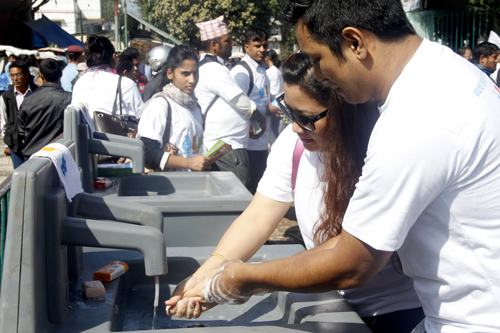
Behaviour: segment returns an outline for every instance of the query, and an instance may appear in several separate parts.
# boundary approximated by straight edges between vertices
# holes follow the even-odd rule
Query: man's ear
[[[214,51],[218,50],[219,44],[216,40],[212,40],[210,43],[210,48],[213,52]]]
[[[483,64],[487,59],[489,57],[483,56],[485,55],[480,55],[479,62],[479,64],[483,65]]]
[[[44,78],[43,74],[40,73],[39,76],[43,83],[47,82],[48,81]]]
[[[366,58],[368,53],[367,37],[363,31],[357,28],[351,27],[347,27],[343,29],[342,33],[345,43],[347,43],[347,48],[346,52],[350,52],[355,55],[358,59],[362,60]]]
[[[244,44],[245,53],[249,54],[248,53],[248,51],[250,47],[248,44]]]

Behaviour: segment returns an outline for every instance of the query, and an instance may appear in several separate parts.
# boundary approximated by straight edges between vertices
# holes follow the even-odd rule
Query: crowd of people
[[[500,198],[500,133],[495,125],[500,122],[499,47],[488,42],[458,49],[458,55],[446,47],[418,37],[397,0],[356,1],[328,0],[289,0],[284,12],[285,21],[294,26],[301,49],[281,63],[276,53],[267,49],[267,33],[260,28],[249,28],[244,37],[245,55],[238,61],[231,60],[232,38],[223,16],[197,24],[201,38],[200,55],[191,46],[157,47],[147,57],[153,76],[149,78],[140,69],[142,59],[137,50],[130,48],[118,55],[108,38],[90,35],[84,48],[68,47],[68,64],[63,70],[57,60],[47,59],[40,63],[38,73],[25,61],[14,58],[7,64],[12,84],[0,100],[2,132],[15,168],[62,132],[63,110],[71,103],[84,103],[97,126],[109,114],[127,122],[122,134],[135,137],[144,143],[146,168],[151,171],[231,171],[255,195],[250,205],[226,232],[214,252],[196,272],[184,280],[165,303],[167,315],[192,319],[220,303],[241,304],[258,292],[276,290],[319,292],[338,289],[373,332],[499,332],[500,278],[498,274],[500,243],[500,211],[495,207]],[[266,241],[293,203],[307,251],[281,260],[250,265],[245,263]],[[217,161],[203,154],[221,139],[233,149]]]
[[[68,47],[66,55],[67,65],[51,59],[50,64],[58,64],[61,70],[50,76],[50,81],[35,81],[30,65],[12,55],[5,68],[14,82],[3,95],[0,107],[3,137],[7,146],[5,153],[11,155],[15,169],[30,157],[32,153],[61,134],[64,109],[70,104],[81,103],[85,105],[98,130],[114,132],[109,128],[105,114],[124,120],[129,126],[122,134],[132,136],[144,142],[146,171],[198,171],[207,170],[232,171],[253,194],[265,170],[269,147],[279,133],[281,114],[279,106],[270,104],[284,88],[276,52],[271,52],[272,59],[268,57],[267,34],[259,28],[248,29],[244,46],[247,54],[237,61],[230,60],[233,42],[222,16],[214,20],[197,24],[201,35],[202,55],[189,46],[159,46],[151,50],[146,59],[142,59],[137,49],[129,48],[118,54],[108,38],[94,35],[89,35],[84,48],[75,45]],[[232,147],[232,151],[218,160],[203,156],[220,139]],[[51,95],[59,97],[57,107],[43,94],[32,94],[41,86],[51,86]],[[38,113],[49,114],[54,121],[49,130],[44,126],[31,126],[40,121]],[[153,76],[148,80],[144,70],[138,70],[142,60],[146,60]],[[49,61],[44,60],[36,68],[43,72]],[[272,117],[274,126],[271,143],[269,137]],[[31,110],[23,110],[23,104],[27,104]],[[25,97],[32,102],[23,102]]]

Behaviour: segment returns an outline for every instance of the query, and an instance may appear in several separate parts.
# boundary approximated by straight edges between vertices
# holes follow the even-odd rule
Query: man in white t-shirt
[[[407,19],[399,0],[344,1],[340,0],[290,0],[284,12],[285,19],[296,27],[297,38],[303,51],[314,60],[317,78],[329,81],[332,87],[350,103],[362,103],[372,99],[379,101],[381,115],[372,133],[362,174],[343,220],[343,231],[336,246],[328,242],[318,248],[284,259],[258,264],[228,263],[216,273],[204,291],[205,298],[226,297],[226,301],[237,299],[242,294],[251,295],[255,289],[312,292],[351,288],[364,285],[378,273],[395,250],[399,253],[405,274],[413,278],[415,288],[427,317],[414,332],[500,332],[500,211],[498,205],[500,198],[500,91],[484,73],[446,47],[418,37]]]
[[[270,130],[271,122],[271,118],[269,113],[270,89],[270,82],[266,74],[266,66],[265,59],[267,55],[267,42],[268,38],[266,32],[258,28],[254,28],[248,30],[245,34],[245,43],[244,47],[247,54],[242,59],[231,71],[231,75],[239,86],[257,106],[258,110],[266,119],[266,127]],[[257,138],[251,132],[247,151],[249,156],[251,177],[250,192],[254,195],[259,182],[266,168],[266,161],[268,156],[269,130]]]
[[[230,145],[234,149],[212,165],[212,171],[232,171],[248,189],[250,185],[250,164],[247,151],[249,140],[250,118],[256,119],[261,125],[263,132],[257,136],[259,137],[266,132],[266,119],[257,109],[257,105],[247,97],[246,93],[239,87],[231,76],[229,71],[224,65],[224,61],[230,57],[232,46],[231,36],[222,16],[214,20],[197,23],[201,36],[203,53],[200,58],[199,81],[195,89],[195,93],[205,119],[204,144],[209,151],[219,139]]]

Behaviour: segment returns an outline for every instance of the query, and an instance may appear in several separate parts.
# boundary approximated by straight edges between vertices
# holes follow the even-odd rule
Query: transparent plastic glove
[[[262,295],[268,292],[267,290],[263,290],[261,289],[255,290],[239,286],[234,277],[234,274],[230,267],[231,263],[237,262],[242,263],[241,261],[229,260],[224,261],[219,269],[212,278],[207,283],[203,291],[203,295],[206,302],[211,303],[236,305],[245,303],[254,295]]]

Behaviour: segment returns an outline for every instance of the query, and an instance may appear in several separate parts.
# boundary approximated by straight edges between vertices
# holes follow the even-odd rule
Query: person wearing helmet
[[[156,75],[148,82],[143,91],[143,99],[145,103],[148,100],[155,94],[162,91],[163,87],[168,83],[168,78],[164,75],[158,75],[162,70],[162,66],[166,61],[169,54],[171,48],[167,46],[157,46],[148,52],[147,60],[152,70]]]

